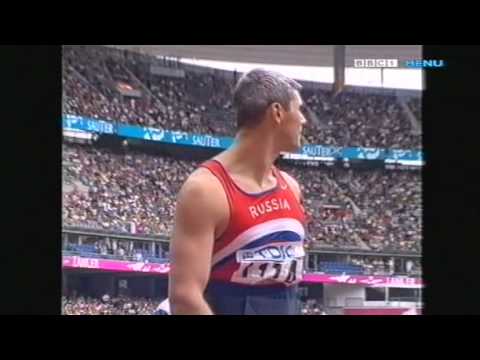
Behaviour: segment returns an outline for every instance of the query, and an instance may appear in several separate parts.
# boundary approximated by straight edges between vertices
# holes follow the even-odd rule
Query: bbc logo
[[[354,67],[357,68],[394,68],[398,67],[398,59],[354,59]]]

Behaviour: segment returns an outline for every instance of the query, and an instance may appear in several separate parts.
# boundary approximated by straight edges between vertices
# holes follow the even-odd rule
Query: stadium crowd
[[[392,275],[399,272],[395,271],[393,258],[378,258],[370,256],[357,256],[351,256],[350,263],[355,265],[359,265],[363,267],[363,273],[366,275]],[[415,260],[407,259],[405,265],[405,273],[409,275],[419,275],[421,270],[420,260]]]
[[[139,298],[132,298],[124,296],[120,296],[115,298],[110,298],[107,294],[101,298],[81,297],[62,297],[62,314],[65,315],[153,315],[161,301]],[[328,315],[317,301],[312,299],[300,303],[300,315]]]
[[[63,113],[87,116],[137,125],[204,134],[233,136],[235,129],[234,114],[232,110],[231,96],[233,87],[232,79],[209,73],[198,73],[186,70],[183,79],[150,74],[150,64],[166,66],[161,60],[143,55],[97,46],[65,46],[63,52],[64,57],[63,76],[64,100]],[[346,91],[334,96],[329,91],[305,87],[302,92],[310,121],[304,132],[304,136],[308,143],[335,146],[353,146],[408,149],[421,149],[421,136],[412,134],[412,128],[393,95],[376,95]],[[117,88],[120,81],[139,91],[142,96],[136,97],[121,95]],[[417,117],[419,113],[419,100],[414,100],[409,103]],[[183,65],[175,63],[177,67]]]
[[[139,234],[165,234],[170,232],[173,219],[175,200],[175,195],[188,174],[194,170],[196,163],[176,160],[164,157],[156,157],[139,152],[129,151],[122,154],[91,147],[76,145],[67,146],[65,143],[63,154],[67,177],[77,180],[87,187],[89,191],[83,191],[75,187],[71,192],[65,193],[63,203],[64,225],[84,227],[101,228],[116,232],[131,232],[132,223],[135,224],[135,232]]]
[[[421,107],[422,103],[420,98],[412,98],[408,103],[408,105],[411,110],[415,116],[417,120],[421,121],[422,120]]]
[[[160,303],[161,302],[148,299],[138,298],[132,298],[121,296],[115,298],[111,298],[107,295],[103,295],[102,299],[78,296],[80,297],[62,297],[62,314],[65,315],[152,315],[155,311]]]
[[[357,171],[338,168],[322,169],[290,167],[282,167],[297,179],[303,188],[305,199],[305,205],[312,217],[309,227],[309,237],[318,246],[324,247],[361,248],[371,250],[420,251],[421,241],[421,179],[419,173],[406,171],[389,171],[379,170]]]
[[[301,168],[281,164],[280,168],[292,174],[302,186],[305,199],[304,203],[311,220],[308,226],[309,246],[328,248],[347,248],[380,251],[390,250],[419,252],[421,244],[421,181],[419,172],[374,170],[362,171],[334,168],[323,169]],[[172,229],[176,195],[185,178],[198,166],[198,162],[182,160],[148,154],[130,148],[116,151],[87,145],[63,143],[64,177],[73,183],[72,190],[63,194],[63,220],[65,226],[89,227],[123,233],[132,233],[132,223],[137,234],[169,234]]]

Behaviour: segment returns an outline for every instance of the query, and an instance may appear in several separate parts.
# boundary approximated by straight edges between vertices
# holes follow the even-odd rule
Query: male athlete
[[[244,75],[238,82],[234,91],[233,104],[237,112],[237,132],[235,146],[204,163],[188,177],[178,194],[174,230],[171,245],[171,269],[169,277],[169,297],[172,314],[281,314],[297,314],[297,285],[303,276],[303,259],[305,254],[303,246],[305,217],[299,185],[294,179],[274,166],[274,162],[282,152],[293,152],[301,146],[302,128],[306,121],[302,113],[301,84],[278,73],[257,69]]]

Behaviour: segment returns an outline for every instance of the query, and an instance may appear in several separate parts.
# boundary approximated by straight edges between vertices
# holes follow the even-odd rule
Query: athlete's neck
[[[229,150],[227,156],[232,165],[243,174],[253,178],[256,183],[261,187],[269,183],[272,173],[272,167],[274,162],[281,152],[277,150],[272,136],[269,136],[262,131],[248,130],[240,130],[236,137],[236,145],[233,149]]]

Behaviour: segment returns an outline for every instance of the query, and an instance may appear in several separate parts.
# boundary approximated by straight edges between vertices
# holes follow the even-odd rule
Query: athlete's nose
[[[301,117],[301,121],[299,122],[303,125],[301,126],[305,125],[307,121],[305,116],[302,115]]]

